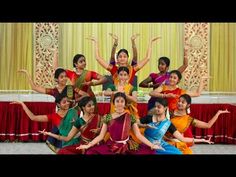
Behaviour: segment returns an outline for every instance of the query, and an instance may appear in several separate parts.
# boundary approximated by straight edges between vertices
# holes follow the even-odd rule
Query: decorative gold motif
[[[199,84],[200,78],[205,75],[208,75],[209,71],[208,67],[209,63],[209,51],[208,53],[209,45],[209,24],[207,23],[185,23],[184,29],[185,31],[185,47],[188,47],[187,53],[183,54],[186,56],[187,54],[188,62],[188,67],[185,71],[183,75],[184,75],[184,87],[189,90],[195,90],[198,88]],[[204,91],[208,91],[208,81],[204,81]]]
[[[54,52],[54,50],[58,50],[59,27],[59,25],[55,23],[35,23],[34,30],[35,28],[34,36],[35,34],[34,47],[35,68],[35,83],[38,85],[46,87],[53,87],[54,85],[54,79],[53,72],[54,72],[52,64]]]

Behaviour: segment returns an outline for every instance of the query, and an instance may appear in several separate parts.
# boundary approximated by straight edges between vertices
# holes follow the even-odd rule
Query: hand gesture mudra
[[[135,40],[139,35],[140,37],[140,34],[134,34],[133,36],[132,34],[131,40]]]
[[[118,36],[112,33],[109,33],[109,34],[116,42],[118,40]]]

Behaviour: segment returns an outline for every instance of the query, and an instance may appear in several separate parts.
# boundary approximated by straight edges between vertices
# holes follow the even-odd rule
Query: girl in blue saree
[[[165,114],[167,109],[168,104],[166,100],[162,98],[157,98],[156,102],[155,103],[154,115],[148,115],[140,119],[140,123],[142,124],[146,124],[147,126],[146,130],[144,131],[144,135],[148,140],[154,144],[158,144],[161,145],[164,150],[160,149],[156,150],[157,155],[158,154],[182,154],[182,152],[175,147],[164,141],[163,138],[166,132],[167,132],[171,133],[174,137],[183,142],[203,142],[212,143],[208,140],[202,139],[187,138],[183,136],[175,127],[171,122],[169,119],[167,119]]]

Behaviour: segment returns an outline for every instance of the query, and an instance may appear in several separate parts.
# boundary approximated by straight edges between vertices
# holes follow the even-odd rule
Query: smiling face
[[[180,97],[178,102],[177,103],[177,109],[183,111],[184,110],[188,110],[186,109],[190,107],[190,103],[189,105],[184,97]]]
[[[84,112],[89,114],[93,114],[95,110],[95,106],[93,101],[91,100],[84,106],[86,107],[82,107],[82,108]]]
[[[82,69],[85,69],[86,65],[86,63],[85,56],[84,58],[83,56],[79,58],[76,64],[75,63],[76,68],[84,70]]]
[[[163,105],[158,102],[156,102],[155,105],[155,113],[156,115],[160,115],[165,114],[166,109],[168,108],[163,106]]]
[[[159,60],[158,65],[158,70],[161,72],[167,72],[169,68],[165,62],[163,61],[165,60]]]
[[[117,63],[122,66],[126,66],[128,63],[128,55],[124,52],[120,52],[117,57]]]
[[[59,107],[64,110],[68,110],[70,105],[70,102],[69,102],[67,97],[66,97],[62,98],[62,100],[60,102],[60,106]]]
[[[62,85],[66,85],[67,81],[67,79],[66,72],[61,72],[63,73],[60,73],[58,78],[57,79],[58,84]]]
[[[129,75],[126,71],[122,70],[124,71],[120,71],[118,75],[118,80],[122,82],[125,82],[129,80]]]
[[[120,96],[119,96],[115,98],[114,103],[116,110],[116,111],[120,112],[120,111],[124,110],[126,102],[124,98]]]
[[[180,81],[178,75],[175,73],[171,73],[170,76],[169,81],[169,85],[174,86],[176,86],[179,82]]]

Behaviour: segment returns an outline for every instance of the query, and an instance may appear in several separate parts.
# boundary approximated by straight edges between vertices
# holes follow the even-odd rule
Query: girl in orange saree
[[[227,110],[218,110],[218,111],[208,122],[204,122],[197,119],[191,117],[187,112],[189,112],[186,110],[190,108],[191,101],[191,97],[187,94],[182,94],[184,95],[181,95],[177,104],[177,108],[173,113],[172,118],[170,119],[172,123],[177,129],[179,132],[183,134],[189,127],[191,125],[200,128],[205,128],[203,129],[210,128],[211,128],[218,118],[220,114],[229,113],[231,113]],[[176,147],[182,151],[184,155],[185,154],[192,154],[192,151],[185,142],[180,142],[169,135],[171,134],[166,134],[167,140],[168,143]]]
[[[185,93],[191,96],[191,97],[195,97],[200,96],[201,93],[203,89],[203,83],[204,79],[208,79],[210,77],[203,76],[200,81],[200,83],[198,89],[194,91],[190,91],[179,88],[177,84],[179,83],[182,77],[182,74],[177,70],[173,70],[170,72],[169,85],[166,85],[164,84],[157,88],[151,92],[150,91],[150,96],[155,97],[166,98],[168,102],[168,107],[170,112],[172,112],[175,110],[177,106],[176,106],[179,99],[180,95],[185,94]],[[153,104],[152,108],[154,106]]]

